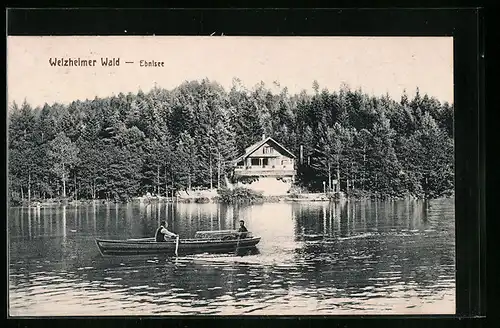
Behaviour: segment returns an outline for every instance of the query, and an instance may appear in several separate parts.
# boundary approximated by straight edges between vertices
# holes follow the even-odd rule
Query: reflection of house
[[[270,137],[263,136],[262,140],[246,148],[244,154],[234,160],[235,165],[233,178],[237,181],[244,180],[245,177],[254,178],[255,182],[248,186],[254,189],[258,189],[262,191],[266,194],[283,194],[287,192],[294,180],[296,175],[295,164],[295,156],[279,143]]]

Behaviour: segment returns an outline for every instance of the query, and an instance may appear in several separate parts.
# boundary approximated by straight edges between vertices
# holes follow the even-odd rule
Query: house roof
[[[279,148],[288,154],[293,158],[296,158],[296,156],[288,150],[282,145],[272,138],[268,137],[262,140],[261,140],[246,148],[246,152],[242,155],[235,159],[234,162],[238,162],[244,159],[249,156],[263,145],[268,142],[270,141],[276,145]]]

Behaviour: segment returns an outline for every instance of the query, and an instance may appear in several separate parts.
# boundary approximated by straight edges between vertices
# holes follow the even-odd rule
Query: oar
[[[242,234],[238,233],[238,239],[235,251],[235,255],[239,254],[238,253],[240,240],[241,239],[241,235]]]
[[[175,253],[176,257],[178,257],[178,252],[179,240],[179,236],[178,234],[176,238],[176,242]]]

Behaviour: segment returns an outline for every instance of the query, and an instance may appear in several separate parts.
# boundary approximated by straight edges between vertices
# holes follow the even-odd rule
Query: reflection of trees
[[[31,207],[28,207],[27,213],[28,221],[28,225],[27,223],[28,229],[28,234],[30,240],[32,237],[32,227],[31,214],[32,210],[31,212]]]
[[[63,236],[71,230],[75,230],[78,234],[82,233],[97,236],[113,238],[132,238],[149,237],[153,235],[160,221],[166,220],[169,224],[169,228],[187,238],[193,237],[196,231],[203,230],[217,230],[230,229],[234,228],[234,222],[243,208],[235,211],[232,207],[222,204],[187,204],[183,203],[173,204],[151,203],[146,205],[142,204],[108,204],[102,205],[95,203],[89,205],[69,206],[62,206],[50,208],[21,208],[10,209],[9,216],[14,219],[9,223],[9,233],[12,238],[22,237],[31,238]]]
[[[342,237],[346,237],[350,235],[352,231],[351,232],[351,227],[349,223],[352,219],[348,210],[348,205],[347,207],[344,203],[344,206],[339,205],[340,209],[340,230],[338,231],[338,235]],[[333,205],[337,207],[337,203]]]
[[[92,208],[92,214],[93,232],[96,233],[97,231],[97,202],[94,202]]]
[[[301,240],[303,234],[310,235],[319,234],[330,237],[344,234],[345,235],[349,234],[352,228],[350,225],[352,214],[349,210],[348,206],[348,202],[332,202],[327,204],[323,203],[292,204],[292,211],[295,223],[296,240]]]
[[[104,223],[105,221],[105,225],[104,227],[105,231],[112,231],[110,225],[110,205],[108,202],[105,206],[105,218]]]
[[[166,219],[172,229],[187,237],[193,236],[197,230],[222,230],[235,228],[239,219],[250,219],[256,216],[265,214],[261,208],[257,212],[255,206],[233,206],[225,204],[200,204],[180,203],[173,205],[165,205],[160,203],[142,204],[135,208],[132,204],[122,205],[99,205],[95,203],[89,206],[69,207],[19,209],[10,211],[15,218],[13,226],[9,223],[9,231],[16,235],[34,237],[65,235],[69,229],[94,235],[114,237],[147,237],[152,235],[157,227],[159,221]],[[402,229],[412,230],[417,229],[421,230],[437,222],[428,219],[427,205],[423,202],[401,202],[350,201],[346,202],[318,203],[303,204],[299,203],[290,204],[291,214],[294,223],[295,239],[300,240],[303,234],[315,234],[327,236],[331,238],[355,236],[367,232],[380,232]],[[138,207],[139,215],[133,213]],[[91,212],[91,220],[88,219]]]
[[[222,226],[221,224],[221,230],[223,230],[232,229],[235,212],[237,216],[237,211],[234,210],[233,206],[229,206],[225,204],[219,204],[221,219]]]
[[[311,204],[307,205],[295,203],[291,205],[292,207],[292,215],[295,219],[295,226],[296,240],[301,240],[303,234],[323,234],[324,224],[323,216],[324,204]]]

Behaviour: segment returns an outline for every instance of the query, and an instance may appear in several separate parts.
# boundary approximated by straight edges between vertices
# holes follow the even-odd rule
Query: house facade
[[[244,178],[251,178],[252,182],[245,185],[245,186],[255,190],[261,191],[267,195],[272,195],[285,194],[291,187],[295,179],[296,173],[295,164],[296,156],[272,138],[263,136],[261,140],[245,149],[245,153],[237,158],[233,161],[234,165],[233,177],[234,181],[245,180]]]

